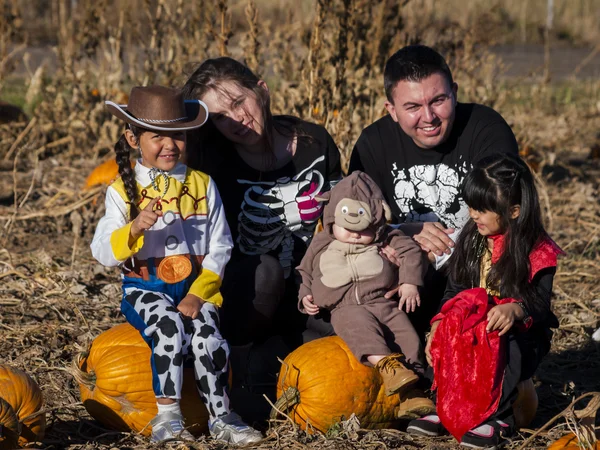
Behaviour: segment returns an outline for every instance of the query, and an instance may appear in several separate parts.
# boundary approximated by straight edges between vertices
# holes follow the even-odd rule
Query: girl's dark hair
[[[538,298],[534,288],[529,284],[530,266],[529,255],[533,249],[547,234],[542,223],[539,200],[532,173],[526,164],[520,158],[507,154],[497,154],[481,160],[465,178],[462,189],[462,196],[468,206],[477,211],[491,211],[499,215],[500,226],[505,233],[504,250],[497,263],[493,264],[487,279],[487,285],[491,288],[499,291],[503,297],[522,299],[528,307],[536,309]],[[451,275],[459,285],[474,286],[479,278],[482,252],[487,244],[487,239],[479,234],[476,224],[471,218],[462,230],[455,249],[448,264]],[[520,213],[515,219],[510,218],[515,205],[520,205]]]
[[[297,135],[298,130],[287,121],[274,121],[270,106],[270,95],[259,83],[260,79],[245,65],[229,57],[221,57],[212,59],[208,59],[198,66],[182,88],[185,99],[201,99],[207,92],[214,90],[221,95],[234,101],[230,94],[221,86],[223,82],[231,81],[241,88],[254,92],[264,119],[263,130],[265,137],[265,146],[268,152],[273,153],[273,130],[287,136]],[[208,123],[191,134],[191,141],[195,142],[208,140],[214,138],[214,134],[220,134],[213,125]],[[200,152],[196,151],[187,153],[187,163],[192,167],[198,167]]]
[[[124,184],[126,194],[129,200],[130,208],[130,221],[136,218],[139,212],[137,208],[137,203],[138,197],[137,192],[137,188],[134,171],[131,166],[130,159],[130,153],[132,149],[126,139],[125,134],[122,134],[120,138],[115,145],[114,148],[116,156],[115,157],[118,167],[119,173]],[[142,128],[129,125],[129,128],[139,142],[141,134],[146,130]]]

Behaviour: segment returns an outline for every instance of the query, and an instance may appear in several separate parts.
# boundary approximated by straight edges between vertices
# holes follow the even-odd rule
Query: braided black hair
[[[115,153],[115,157],[120,175],[124,185],[126,194],[128,198],[130,207],[130,221],[136,218],[139,212],[137,206],[138,195],[137,192],[137,186],[135,178],[135,174],[130,162],[130,153],[132,149],[127,140],[125,134],[122,134],[120,138],[114,146]],[[129,126],[129,128],[138,141],[144,129],[137,127]]]

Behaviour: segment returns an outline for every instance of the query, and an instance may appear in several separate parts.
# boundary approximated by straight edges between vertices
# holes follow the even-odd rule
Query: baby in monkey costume
[[[408,312],[420,304],[417,286],[421,285],[426,263],[420,248],[411,238],[387,225],[390,211],[379,188],[366,173],[355,171],[318,199],[326,202],[323,215],[323,231],[314,237],[298,269],[302,279],[299,295],[299,310],[310,315],[317,314],[321,308],[331,310],[331,323],[337,335],[343,339],[357,359],[363,364],[376,367],[382,376],[387,395],[399,394],[401,402],[397,418],[411,419],[435,412],[435,406],[415,385],[423,371],[423,359],[420,340],[406,313],[401,309],[405,305]],[[380,250],[387,244],[396,251],[399,267],[380,255]],[[385,294],[398,284],[400,299],[386,298]],[[398,349],[403,353],[394,353],[391,349]]]

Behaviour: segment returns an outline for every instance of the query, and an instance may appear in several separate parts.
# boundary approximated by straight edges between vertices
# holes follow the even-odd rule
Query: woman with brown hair
[[[208,106],[210,119],[207,124],[192,137],[188,149],[187,164],[210,174],[219,187],[228,221],[233,235],[234,247],[231,260],[227,266],[221,290],[225,299],[221,315],[223,334],[233,346],[256,342],[277,334],[286,336],[291,347],[331,331],[330,326],[319,317],[307,321],[296,309],[298,286],[294,269],[302,259],[323,210],[317,196],[328,190],[342,177],[339,152],[329,133],[321,126],[290,116],[275,116],[271,114],[269,91],[266,84],[244,65],[227,56],[204,61],[188,79],[183,89],[186,98],[200,100]]]

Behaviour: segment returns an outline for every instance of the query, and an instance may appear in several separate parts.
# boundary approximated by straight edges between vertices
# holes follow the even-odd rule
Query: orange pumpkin
[[[578,450],[587,449],[600,450],[600,442],[597,441],[593,443],[591,447],[587,446],[580,445],[579,439],[577,437],[574,433],[570,433],[563,436],[549,445],[548,450]]]
[[[99,185],[108,185],[112,183],[119,175],[118,165],[114,159],[110,159],[96,167],[89,175],[86,180],[85,188],[90,188]],[[135,164],[133,160],[131,164],[133,168]]]
[[[79,384],[82,402],[90,415],[109,428],[121,431],[133,430],[148,436],[152,433],[149,423],[157,413],[156,399],[152,387],[152,375],[150,363],[151,352],[149,347],[135,328],[128,324],[120,324],[99,335],[92,343],[88,351],[79,355],[75,362],[73,374]],[[196,436],[208,431],[208,413],[196,389],[193,369],[185,369],[184,374],[181,407],[186,426]]]
[[[320,339],[306,343],[287,356],[281,368],[278,383],[276,408],[290,416],[293,421],[309,432],[312,427],[325,433],[332,425],[355,414],[359,420],[362,428],[376,429],[393,427],[397,423],[396,412],[399,405],[399,395],[386,396],[379,371],[359,363],[341,338],[334,336]],[[275,409],[272,416],[276,416]]]
[[[18,418],[14,410],[10,404],[1,398],[0,399],[0,450],[9,450],[17,448],[19,436],[21,431],[21,426]]]
[[[41,390],[35,381],[24,372],[14,367],[0,364],[0,449],[10,449],[43,439],[46,423],[44,412],[35,416],[43,407],[43,398]]]
[[[538,403],[538,396],[532,379],[530,378],[520,382],[517,386],[518,394],[513,406],[513,411],[515,418],[515,423],[517,428],[527,427],[534,419],[537,411]]]

